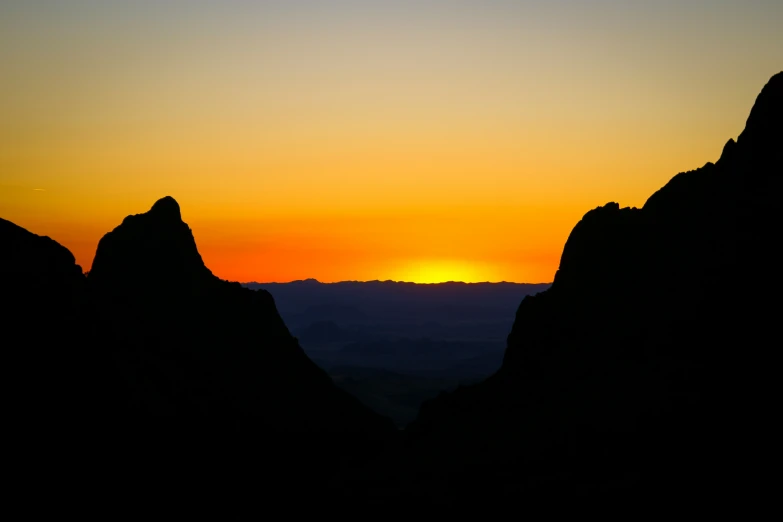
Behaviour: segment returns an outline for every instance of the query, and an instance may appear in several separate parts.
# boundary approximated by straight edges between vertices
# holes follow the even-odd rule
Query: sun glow
[[[570,231],[588,210],[611,201],[639,207],[674,175],[716,160],[726,139],[737,136],[760,89],[781,66],[783,1],[725,1],[705,19],[703,2],[436,2],[432,1],[350,2],[224,0],[220,2],[50,2],[61,8],[42,9],[39,2],[0,2],[0,216],[37,234],[51,237],[70,250],[84,270],[90,270],[99,240],[129,215],[144,212],[166,194],[177,199],[206,265],[219,277],[233,281],[283,282],[311,278],[324,282],[355,280],[551,282]]]
[[[468,282],[484,282],[490,280],[487,276],[493,274],[494,270],[483,263],[479,263],[456,260],[413,260],[403,263],[395,272],[396,276],[394,280],[418,283],[440,283],[453,281]]]

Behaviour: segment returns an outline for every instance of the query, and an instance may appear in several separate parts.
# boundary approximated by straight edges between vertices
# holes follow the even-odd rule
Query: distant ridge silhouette
[[[274,295],[277,307],[289,327],[296,332],[313,322],[328,320],[344,325],[360,322],[411,324],[433,321],[445,324],[460,319],[466,322],[503,322],[503,338],[507,333],[514,312],[525,295],[538,293],[548,288],[550,284],[494,283],[447,283],[425,284],[385,281],[348,281],[332,283],[322,283],[308,280],[285,283],[243,283],[247,288],[267,290]]]
[[[425,498],[440,505],[459,505],[486,498],[517,504],[567,498],[606,496],[629,499],[743,500],[765,487],[748,463],[757,448],[765,459],[761,427],[754,408],[763,398],[750,393],[754,376],[770,363],[769,342],[779,336],[778,306],[771,303],[781,295],[779,256],[775,244],[781,229],[780,199],[783,162],[783,73],[775,74],[763,88],[738,139],[728,141],[718,162],[676,176],[640,208],[622,208],[613,202],[588,212],[569,235],[554,282],[548,290],[525,298],[519,307],[501,370],[485,382],[445,394],[424,404],[417,419],[406,430],[405,448],[388,456],[389,483],[396,483],[399,498]],[[754,285],[726,286],[726,277],[746,277],[749,273],[762,276]],[[433,483],[442,487],[434,494]]]
[[[366,281],[352,280],[347,280],[331,282],[322,282],[314,278],[309,278],[302,280],[296,280],[285,282],[260,282],[254,281],[241,284],[250,288],[268,285],[316,284],[325,285],[339,285],[363,283],[375,283],[405,285],[432,286],[464,285],[468,286],[473,285],[547,285],[552,283],[524,283],[504,281],[498,281],[492,282],[488,281],[476,282],[450,281],[427,283],[391,280],[370,280]]]

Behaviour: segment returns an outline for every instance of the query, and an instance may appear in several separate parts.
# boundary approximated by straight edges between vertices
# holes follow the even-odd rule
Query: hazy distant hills
[[[328,371],[338,385],[352,393],[379,413],[390,416],[401,428],[414,418],[421,403],[443,391],[486,378],[500,368],[509,332],[520,301],[525,297],[545,290],[549,284],[485,283],[460,283],[420,284],[385,281],[324,283],[309,279],[287,283],[246,283],[246,287],[269,291],[286,323],[310,358]]]
[[[483,354],[488,350],[502,350],[520,302],[526,295],[533,295],[549,288],[548,284],[488,283],[450,283],[422,285],[387,281],[324,283],[311,280],[286,283],[245,283],[247,288],[267,290],[273,297],[277,308],[291,331],[301,342],[306,352],[315,358],[323,360],[326,353],[335,358],[335,348],[339,347],[341,353],[355,357],[391,356],[397,358],[376,364],[364,359],[361,364],[412,373],[427,371],[430,366],[421,358],[409,361],[415,355],[431,354],[444,363],[445,369],[450,361]],[[344,366],[352,361],[335,359],[334,364]],[[451,343],[450,348],[444,348],[443,342]],[[396,343],[397,349],[388,343]],[[471,376],[483,373],[483,369]]]
[[[439,352],[438,357],[447,365],[450,359],[479,355],[489,350],[503,350],[519,304],[524,297],[538,293],[548,288],[548,284],[488,283],[467,284],[463,283],[419,284],[386,281],[323,283],[310,279],[288,283],[245,283],[246,288],[269,290],[283,319],[311,357],[324,359],[322,352],[333,352],[337,344],[346,353],[372,355],[397,355],[396,359],[376,364],[364,360],[365,365],[381,367],[395,371],[414,372],[428,371],[422,358],[408,363],[409,355]],[[389,342],[397,343],[399,350],[381,344]],[[452,349],[443,349],[442,342],[454,343]],[[346,360],[335,360],[335,364],[343,366],[351,362]],[[410,342],[419,343],[417,347],[404,345]],[[475,343],[474,350],[465,347]]]
[[[315,320],[329,320],[359,322],[365,321],[412,322],[439,321],[495,321],[508,316],[510,310],[512,320],[521,299],[528,295],[538,293],[548,288],[550,284],[490,283],[459,283],[421,284],[387,281],[321,283],[313,279],[286,283],[243,283],[247,288],[268,290],[274,297],[277,308],[291,327],[299,326]]]

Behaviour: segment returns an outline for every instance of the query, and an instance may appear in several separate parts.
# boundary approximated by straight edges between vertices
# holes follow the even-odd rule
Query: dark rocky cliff
[[[676,176],[640,208],[622,208],[614,202],[588,212],[569,235],[552,288],[522,300],[510,335],[502,368],[485,382],[442,395],[424,405],[416,421],[406,429],[405,449],[388,458],[389,473],[382,483],[412,497],[459,504],[478,498],[528,500],[609,493],[627,495],[717,494],[745,491],[749,483],[747,461],[763,431],[754,410],[764,398],[748,392],[771,361],[770,341],[778,336],[780,292],[778,240],[781,222],[779,200],[783,175],[783,73],[776,74],[763,89],[738,140],[728,141],[718,162]],[[752,278],[753,284],[727,283]]]
[[[87,367],[94,355],[87,344],[81,341],[87,337],[85,329],[80,320],[86,301],[86,281],[81,269],[70,252],[50,238],[36,235],[8,221],[0,219],[0,243],[4,251],[0,259],[0,295],[4,304],[0,313],[2,318],[3,352],[12,392],[8,397],[10,410],[30,419],[53,414],[75,415],[84,408],[84,381],[90,373]]]
[[[397,434],[391,420],[379,416],[337,386],[304,353],[281,319],[270,294],[216,278],[203,263],[189,227],[182,220],[177,202],[164,197],[146,213],[128,217],[100,241],[90,275],[85,278],[70,252],[53,240],[33,234],[9,222],[0,220],[0,242],[7,250],[0,267],[3,306],[4,347],[13,376],[9,416],[11,444],[23,459],[9,469],[27,494],[44,495],[70,503],[78,501],[77,490],[118,497],[113,501],[125,505],[131,500],[116,482],[138,476],[146,489],[189,490],[191,494],[223,491],[271,504],[282,501],[281,495],[294,490],[314,496],[334,472],[377,452]],[[145,496],[132,502],[147,507],[154,498]]]
[[[137,413],[165,415],[217,415],[238,420],[255,431],[289,433],[383,433],[389,424],[333,385],[328,375],[308,359],[281,319],[269,292],[253,291],[215,277],[203,262],[190,229],[181,219],[179,205],[169,196],[155,203],[148,213],[130,216],[100,241],[88,282],[94,305],[94,321],[100,326],[100,342],[114,351],[126,406]]]

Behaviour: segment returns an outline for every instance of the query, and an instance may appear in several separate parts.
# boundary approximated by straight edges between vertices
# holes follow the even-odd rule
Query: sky
[[[570,230],[588,210],[611,201],[637,207],[677,173],[717,160],[726,141],[739,135],[760,88],[783,67],[783,5],[779,0],[469,1],[383,0],[185,1],[26,1],[4,0],[0,6],[0,216],[67,246],[87,272],[100,238],[129,215],[147,211],[157,199],[169,195],[178,201],[207,266],[219,277],[235,281],[354,280],[551,282]]]

